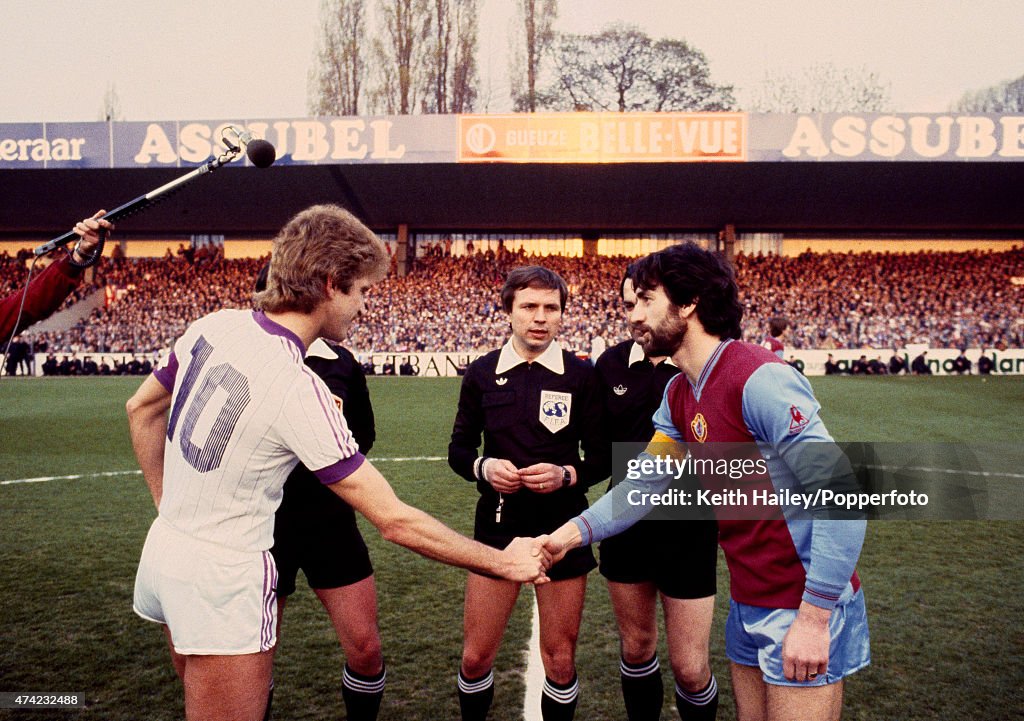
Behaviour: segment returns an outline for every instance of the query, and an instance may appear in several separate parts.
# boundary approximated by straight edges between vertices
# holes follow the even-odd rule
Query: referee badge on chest
[[[570,419],[572,400],[572,393],[566,393],[544,390],[541,391],[539,420],[550,432],[555,433],[567,426]]]

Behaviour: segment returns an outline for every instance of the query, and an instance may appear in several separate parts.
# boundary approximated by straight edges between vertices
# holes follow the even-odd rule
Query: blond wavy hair
[[[284,312],[291,311],[310,313],[327,298],[328,279],[332,286],[344,293],[348,293],[357,279],[369,276],[376,283],[387,274],[389,258],[383,242],[351,213],[339,206],[324,204],[310,207],[293,216],[274,239],[265,290],[255,293],[253,297],[254,306],[268,312]]]

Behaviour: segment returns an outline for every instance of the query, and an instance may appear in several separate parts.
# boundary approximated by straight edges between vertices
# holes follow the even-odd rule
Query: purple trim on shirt
[[[333,400],[325,398],[322,391],[324,385],[320,379],[307,367],[303,366],[303,371],[309,378],[312,384],[316,396],[339,447],[346,451],[352,450],[344,440],[344,429],[335,423],[336,419],[342,417],[340,412],[336,412],[336,407]]]
[[[590,546],[593,540],[593,528],[586,518],[579,516],[571,520],[574,521],[581,533],[581,546]]]
[[[153,371],[153,375],[156,379],[168,392],[173,392],[177,372],[179,366],[176,354],[172,351],[166,366],[159,367]]]
[[[281,325],[268,318],[262,310],[253,310],[252,315],[258,326],[269,334],[283,337],[293,343],[299,350],[301,355],[304,357],[306,350],[305,346],[301,340],[295,333]]]
[[[717,364],[719,358],[728,344],[732,342],[732,339],[727,339],[720,342],[716,347],[702,369],[696,384],[692,386],[695,398],[699,401],[705,384],[712,371]]]
[[[263,603],[260,651],[266,651],[273,647],[275,642],[276,620],[276,595],[277,577],[276,566],[270,551],[263,551],[264,574]]]
[[[330,485],[339,481],[347,477],[356,471],[362,465],[365,460],[365,456],[357,451],[354,455],[340,460],[333,464],[322,469],[313,471],[322,484],[326,485]]]

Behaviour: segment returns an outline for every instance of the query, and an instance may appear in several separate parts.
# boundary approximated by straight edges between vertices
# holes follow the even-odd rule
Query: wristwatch
[[[570,470],[565,466],[561,466],[562,470],[562,487],[569,487],[572,482],[572,476]]]

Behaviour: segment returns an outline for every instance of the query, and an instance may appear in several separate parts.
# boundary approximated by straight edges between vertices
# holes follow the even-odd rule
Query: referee
[[[656,614],[659,596],[664,613],[677,708],[682,721],[714,721],[718,704],[717,684],[709,665],[709,642],[716,590],[717,526],[715,520],[648,520],[600,543],[600,572],[606,579],[621,638],[620,678],[628,721],[659,721],[664,693],[657,648],[658,634]],[[647,444],[654,434],[652,417],[661,402],[666,386],[680,371],[668,357],[648,356],[633,338],[608,349],[596,362],[606,406],[606,442]],[[619,287],[627,316],[638,302],[629,268]]]
[[[569,293],[565,281],[553,271],[536,265],[512,269],[501,292],[502,305],[510,320],[512,336],[504,346],[470,363],[463,381],[448,457],[451,469],[478,487],[474,539],[500,549],[517,536],[537,536],[547,533],[587,507],[586,489],[609,476],[609,446],[602,441],[602,404],[595,369],[555,342]],[[571,552],[547,573],[552,582],[535,588],[540,620],[540,649],[546,677],[541,700],[542,716],[547,721],[573,718],[578,696],[575,653],[588,572],[597,565],[589,548]],[[464,613],[464,645],[458,680],[460,706],[463,721],[485,720],[493,698],[493,665],[521,584],[471,572],[467,579]],[[483,435],[483,454],[477,455]]]
[[[356,524],[355,513],[351,506],[322,484],[310,470],[300,463],[285,482],[282,502],[275,515],[273,555],[278,568],[278,639],[287,597],[295,592],[297,575],[300,568],[327,612],[336,631],[346,659],[342,681],[342,695],[350,721],[372,721],[377,718],[386,679],[377,616],[377,600],[373,570],[366,545]],[[365,376],[360,365],[349,350],[319,338],[308,349],[304,363],[324,381],[343,414],[361,453],[368,454],[376,438],[375,421]],[[266,290],[268,264],[260,271],[255,288],[257,292]],[[273,681],[265,717],[270,720]]]

